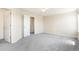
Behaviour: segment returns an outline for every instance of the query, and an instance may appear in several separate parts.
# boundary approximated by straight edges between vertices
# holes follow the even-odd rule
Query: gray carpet
[[[20,40],[17,42],[13,44],[7,42],[3,40],[0,40],[0,51],[78,51],[79,49],[79,44],[77,40],[75,39],[66,37],[54,35],[48,34],[36,34],[38,35],[33,35],[26,37],[25,38]]]

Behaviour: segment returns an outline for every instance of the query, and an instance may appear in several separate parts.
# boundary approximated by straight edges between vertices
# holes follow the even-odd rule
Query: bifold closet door
[[[11,26],[10,28],[11,24],[10,25],[11,21],[10,18],[11,18],[9,10],[8,12],[7,10],[4,16],[4,39],[9,42],[11,42],[11,37],[10,33],[11,31]]]
[[[24,15],[24,37],[31,35],[30,34],[30,16]]]

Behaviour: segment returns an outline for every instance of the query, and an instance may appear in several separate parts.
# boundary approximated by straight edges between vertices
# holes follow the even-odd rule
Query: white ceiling
[[[42,12],[41,9],[42,8],[23,8],[23,10],[28,11],[35,14],[45,16],[49,15],[53,15],[63,13],[74,11],[77,9],[75,8],[48,8],[46,12]]]

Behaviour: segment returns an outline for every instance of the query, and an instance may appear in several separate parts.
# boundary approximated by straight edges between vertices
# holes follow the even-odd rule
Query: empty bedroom
[[[1,8],[0,11],[0,51],[78,51],[79,49],[79,38],[78,40],[79,35],[78,35],[79,30],[78,27],[79,29],[78,23],[79,25],[79,9],[75,8],[10,8],[12,9],[6,8]]]

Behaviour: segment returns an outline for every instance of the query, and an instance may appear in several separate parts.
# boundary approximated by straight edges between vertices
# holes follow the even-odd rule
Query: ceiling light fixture
[[[43,12],[45,12],[49,9],[47,8],[42,8],[41,11]]]

